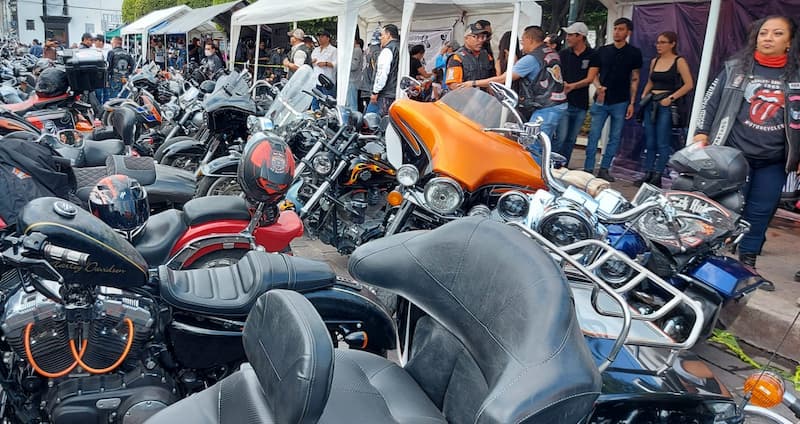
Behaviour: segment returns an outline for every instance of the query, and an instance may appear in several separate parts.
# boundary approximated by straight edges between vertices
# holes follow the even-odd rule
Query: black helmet
[[[55,67],[44,69],[39,76],[35,88],[35,90],[38,96],[45,97],[53,97],[61,95],[67,92],[69,88],[69,84],[66,72]]]
[[[53,60],[46,58],[39,58],[36,62],[32,71],[35,76],[40,75],[43,70],[56,66]]]
[[[150,215],[147,193],[137,180],[124,175],[115,174],[101,179],[90,192],[89,199],[89,209],[93,214],[131,241],[142,231]]]
[[[669,161],[669,166],[680,174],[681,178],[677,179],[671,187],[676,190],[698,191],[713,199],[725,194],[739,190],[746,182],[749,174],[749,165],[741,152],[733,147],[713,145],[704,147],[694,144],[675,152]]]
[[[256,202],[273,203],[279,201],[284,195],[292,183],[295,167],[294,157],[287,143],[280,137],[259,132],[253,135],[247,142],[239,162],[237,177],[240,186],[248,198]]]

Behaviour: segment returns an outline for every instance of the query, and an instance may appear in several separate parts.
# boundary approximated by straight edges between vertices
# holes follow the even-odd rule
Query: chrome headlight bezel
[[[559,246],[565,246],[584,239],[594,239],[598,238],[598,234],[596,222],[593,215],[588,212],[584,207],[574,202],[564,198],[558,198],[552,205],[547,208],[541,218],[536,224],[535,230],[553,243]],[[557,225],[563,226],[565,224],[558,222],[564,218],[572,220],[572,225],[579,226],[569,232],[572,234],[562,234],[560,237],[554,232],[558,230]]]
[[[447,177],[437,177],[431,179],[426,183],[423,191],[426,204],[432,211],[442,215],[448,215],[452,214],[463,204],[464,198],[464,192],[460,185],[454,179]],[[449,202],[447,205],[442,205],[443,200],[441,194],[448,196],[453,196],[454,200]],[[439,195],[438,200],[435,196]]]
[[[522,221],[526,219],[530,210],[531,202],[529,196],[519,191],[511,190],[500,196],[497,203],[496,209],[501,218],[506,221]]]
[[[325,176],[331,173],[333,169],[333,160],[328,154],[324,153],[319,153],[312,158],[311,162],[312,168],[317,175]]]
[[[401,186],[408,187],[414,186],[419,180],[419,172],[417,168],[413,165],[408,164],[404,164],[399,167],[396,172],[396,178],[398,182]]]

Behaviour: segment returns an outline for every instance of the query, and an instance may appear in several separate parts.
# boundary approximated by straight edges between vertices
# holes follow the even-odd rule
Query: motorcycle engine
[[[339,198],[340,204],[335,204],[325,199],[321,200],[322,217],[331,217],[330,208],[336,208],[336,221],[334,226],[334,219],[328,218],[319,231],[318,236],[323,243],[334,245],[341,254],[348,255],[359,245],[381,235],[384,215],[383,211],[385,204],[385,193],[374,187],[366,191],[350,192]]]
[[[157,361],[150,357],[144,346],[151,339],[154,328],[153,307],[148,299],[136,298],[116,289],[102,288],[92,304],[84,307],[58,303],[37,292],[27,292],[20,288],[6,301],[1,329],[9,345],[20,358],[24,358],[19,375],[20,384],[40,406],[41,412],[54,422],[120,422],[131,423],[140,422],[176,400],[175,386],[165,373],[159,370]],[[39,369],[49,373],[57,373],[71,366],[75,361],[70,349],[70,327],[76,335],[80,333],[87,342],[82,361],[96,372],[113,364],[124,354],[129,334],[126,318],[133,323],[133,341],[124,362],[112,372],[92,374],[79,366],[63,377],[44,384],[45,380],[38,371],[32,372],[31,356]],[[81,309],[77,313],[84,318],[81,322],[69,323],[67,318],[76,314],[75,309]],[[29,323],[33,323],[28,339],[30,357],[26,351],[26,333]],[[56,283],[43,282],[54,292],[58,292]]]

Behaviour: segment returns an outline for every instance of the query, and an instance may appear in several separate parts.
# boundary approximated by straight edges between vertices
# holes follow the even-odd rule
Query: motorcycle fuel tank
[[[88,254],[90,258],[85,266],[79,266],[57,262],[52,264],[63,277],[65,284],[102,285],[123,288],[139,287],[145,284],[148,278],[147,265],[139,252],[119,234],[110,227],[87,211],[63,199],[52,197],[45,197],[32,200],[23,207],[18,218],[18,230],[25,235],[37,231],[47,236],[49,242],[55,245],[72,249]]]

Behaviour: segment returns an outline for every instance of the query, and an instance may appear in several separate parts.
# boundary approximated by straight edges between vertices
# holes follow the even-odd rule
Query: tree
[[[122,9],[123,22],[130,23],[153,11],[172,7],[178,4],[176,0],[123,0]]]
[[[598,0],[576,0],[576,20],[586,23],[589,28],[597,31],[598,41],[603,40],[605,33],[607,14],[607,10],[603,4]],[[560,28],[566,26],[569,12],[569,0],[543,0],[540,4],[543,10],[542,27],[547,33],[556,33],[560,31]]]

